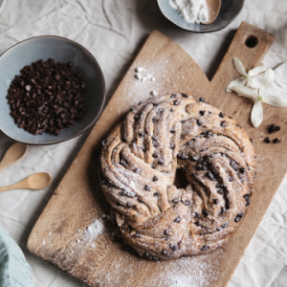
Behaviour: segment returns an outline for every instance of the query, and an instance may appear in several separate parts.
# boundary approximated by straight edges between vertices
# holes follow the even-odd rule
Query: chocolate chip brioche
[[[154,98],[131,109],[124,121],[115,128],[103,143],[100,167],[100,183],[105,196],[112,208],[112,217],[115,221],[125,243],[135,249],[140,256],[153,260],[163,260],[206,253],[210,252],[227,242],[229,236],[236,231],[245,216],[252,192],[253,179],[255,172],[254,148],[243,128],[233,120],[224,116],[221,111],[201,101],[197,102],[190,96],[183,94],[172,94],[172,95]],[[177,169],[184,171],[188,184],[185,188],[177,188],[174,184]]]

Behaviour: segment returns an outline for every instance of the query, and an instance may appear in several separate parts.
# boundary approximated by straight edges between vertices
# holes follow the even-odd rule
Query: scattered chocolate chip
[[[221,121],[220,126],[222,127],[226,127],[227,125],[226,121]]]
[[[168,253],[166,249],[165,248],[162,252],[163,255],[166,256],[168,255]]]
[[[209,171],[204,175],[212,181],[216,181],[216,179],[213,174]]]
[[[165,236],[166,235],[170,235],[170,231],[167,229],[165,230],[164,231]]]
[[[142,137],[146,134],[142,131],[140,131],[139,134],[140,137]]]
[[[136,168],[135,167],[134,172],[137,174],[141,173],[141,169],[140,168]]]
[[[207,217],[209,214],[208,210],[204,209],[203,210],[202,212],[205,217]]]
[[[230,182],[234,181],[234,177],[233,176],[229,176],[228,179],[229,183]]]
[[[149,185],[145,185],[144,189],[147,191],[151,191],[151,187]]]
[[[154,261],[158,261],[160,259],[157,257],[153,256],[152,259]]]
[[[276,126],[275,124],[271,124],[268,128],[268,130],[269,134],[279,131],[281,129],[280,126]]]
[[[105,140],[101,142],[101,146],[104,147],[105,147],[107,140]]]
[[[178,198],[175,198],[171,201],[175,204],[178,204],[179,200]]]
[[[203,123],[204,122],[200,119],[197,119],[196,122],[198,126],[202,125]]]
[[[181,152],[180,151],[177,155],[178,158],[184,160],[188,159],[188,156],[185,154]]]
[[[271,141],[269,137],[266,137],[264,140],[265,143],[271,143]]]
[[[144,258],[149,259],[150,258],[150,254],[147,252],[146,251],[143,255]]]
[[[155,175],[152,179],[153,182],[158,181],[160,179],[156,176]]]
[[[217,231],[221,231],[221,230],[226,228],[228,226],[228,222],[223,223],[218,229],[217,227]]]
[[[205,158],[201,158],[197,161],[196,165],[196,169],[199,170],[207,170],[207,162],[203,159]]]
[[[205,110],[201,110],[200,112],[199,110],[199,114],[202,116],[204,116],[205,112]]]
[[[170,149],[174,150],[175,148],[175,144],[174,143],[170,143]]]
[[[185,200],[184,203],[185,206],[187,206],[191,204],[190,200]]]
[[[172,127],[170,130],[170,133],[174,134],[175,132],[175,128]]]
[[[237,222],[241,221],[242,217],[243,219],[244,214],[241,212],[240,211],[236,217],[235,217],[234,221]]]
[[[217,189],[217,193],[223,195],[223,190],[224,189],[221,188]]]
[[[247,200],[251,199],[250,198],[250,194],[245,194],[243,197]]]
[[[171,108],[169,111],[172,112],[175,110]]]
[[[134,109],[135,111],[135,107],[131,107],[133,108],[130,108],[131,113]]]
[[[158,121],[157,117],[153,117],[152,120],[153,123],[157,123]]]
[[[158,147],[159,145],[157,141],[153,141],[153,147]]]
[[[152,105],[154,106],[158,106],[160,104],[156,102],[153,102]]]
[[[141,238],[141,236],[140,232],[137,231],[134,235],[135,238]]]
[[[178,250],[178,245],[176,244],[177,245],[170,244],[170,246],[169,244],[170,248],[174,251]]]
[[[131,191],[128,191],[124,189],[122,189],[119,193],[120,196],[126,196],[132,198],[136,196],[135,192]]]
[[[139,114],[136,114],[134,117],[135,120],[137,121],[139,118]]]
[[[245,168],[244,167],[240,167],[239,171],[240,171],[241,174],[244,174],[245,172]]]
[[[175,98],[176,96],[176,94],[173,94],[169,97],[171,98]]]
[[[230,166],[236,171],[240,170],[239,169],[239,165],[237,164],[238,163],[233,160],[230,161]]]
[[[156,167],[155,162],[154,164],[153,162],[151,166],[154,170]]]
[[[212,199],[213,202],[216,206],[219,202],[219,200],[217,199]]]
[[[201,249],[201,251],[206,251],[211,248],[208,247],[210,246],[204,245],[203,245]]]
[[[200,97],[199,100],[201,102],[205,102],[205,99],[202,97]]]
[[[159,159],[158,162],[159,165],[163,165],[164,164],[164,160],[163,159]]]
[[[153,195],[153,196],[158,197],[160,196],[160,193],[159,192],[155,192]]]
[[[224,115],[221,111],[218,116],[222,118],[224,118]]]
[[[156,152],[155,151],[152,155],[153,158],[158,158],[158,153]]]
[[[175,100],[173,103],[175,106],[180,105],[181,102],[179,100]]]
[[[158,109],[156,112],[157,115],[161,115],[163,113],[163,109]]]
[[[201,223],[198,221],[197,220],[194,224],[199,227],[202,227]]]
[[[273,143],[280,143],[282,141],[280,140],[277,138],[276,137],[273,141]]]
[[[188,98],[188,95],[183,93],[181,93],[182,97]]]
[[[132,204],[130,202],[126,202],[126,207],[130,208],[131,206],[132,208]]]
[[[175,218],[174,222],[179,223],[181,222],[181,217],[179,216]]]
[[[221,207],[219,213],[219,215],[221,215],[225,213],[226,209],[223,207]]]
[[[209,138],[213,137],[213,133],[209,131],[205,132],[201,134],[204,138]]]

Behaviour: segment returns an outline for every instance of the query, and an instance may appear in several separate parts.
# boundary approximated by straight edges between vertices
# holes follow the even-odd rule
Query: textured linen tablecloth
[[[166,20],[161,14],[155,0],[7,0],[4,8],[0,15],[0,53],[21,40],[34,36],[51,34],[67,37],[85,46],[97,59],[103,70],[106,81],[108,98],[110,98],[147,36],[152,30],[157,29],[181,45],[195,60],[211,79],[235,32],[242,21],[246,21],[275,35],[275,42],[263,61],[267,66],[272,67],[287,59],[287,0],[246,0],[244,8],[235,21],[222,31],[209,34],[194,34],[181,30]],[[85,285],[29,253],[26,248],[27,239],[34,224],[86,138],[88,133],[77,138],[57,145],[47,146],[30,146],[27,154],[24,159],[0,173],[0,186],[16,182],[34,172],[48,171],[54,178],[52,185],[45,190],[37,191],[18,190],[0,194],[0,224],[21,247],[29,263],[32,267],[36,286],[55,287],[72,287]],[[242,286],[247,287],[287,287],[287,179],[285,178],[235,272],[228,287]],[[0,158],[12,142],[0,131]],[[287,73],[286,64],[275,71],[283,80]],[[287,86],[282,80],[279,86],[287,91]],[[161,75],[156,75],[159,80]]]

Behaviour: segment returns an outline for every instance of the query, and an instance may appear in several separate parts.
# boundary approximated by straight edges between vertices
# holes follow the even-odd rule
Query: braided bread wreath
[[[202,100],[197,102],[191,97],[185,94],[173,94],[152,99],[131,109],[124,121],[115,128],[103,143],[100,167],[100,184],[107,200],[112,208],[111,214],[119,229],[124,242],[136,250],[139,255],[150,260],[163,260],[206,253],[214,250],[227,242],[228,237],[238,228],[246,212],[246,208],[250,203],[255,165],[253,145],[243,128],[233,120],[224,116],[220,110],[209,105]],[[175,187],[174,182],[177,169],[183,169],[189,183],[185,189]]]

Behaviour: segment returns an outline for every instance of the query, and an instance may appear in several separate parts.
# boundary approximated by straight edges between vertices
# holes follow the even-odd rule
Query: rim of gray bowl
[[[4,133],[5,135],[11,139],[21,143],[32,145],[50,145],[59,143],[67,141],[72,139],[78,136],[86,131],[95,124],[102,112],[105,104],[106,98],[106,88],[104,76],[101,68],[97,60],[96,59],[85,47],[78,43],[68,38],[60,36],[54,35],[43,35],[39,36],[36,36],[28,38],[17,43],[13,45],[4,51],[0,56],[0,58],[7,52],[12,49],[16,46],[24,42],[37,38],[57,38],[65,40],[77,45],[87,53],[88,53],[95,62],[99,69],[103,86],[103,91],[102,100],[100,108],[93,121],[88,125],[80,131],[74,135],[67,138],[68,139],[56,140],[52,142],[42,143],[24,142],[26,141],[17,140],[10,136],[6,133],[0,129],[0,131]]]
[[[244,6],[245,0],[242,0],[242,4],[240,8],[236,14],[234,16],[228,23],[221,27],[217,29],[214,29],[206,31],[201,31],[193,30],[183,27],[182,27],[172,20],[166,16],[163,12],[161,8],[161,5],[159,5],[158,0],[157,0],[158,6],[163,16],[168,20],[178,27],[186,31],[193,33],[203,34],[204,33],[210,33],[222,30],[223,29],[229,25],[239,14]],[[201,24],[198,25],[201,25],[208,26],[208,25],[212,25],[212,23],[207,25]],[[221,8],[220,9],[221,11]]]

